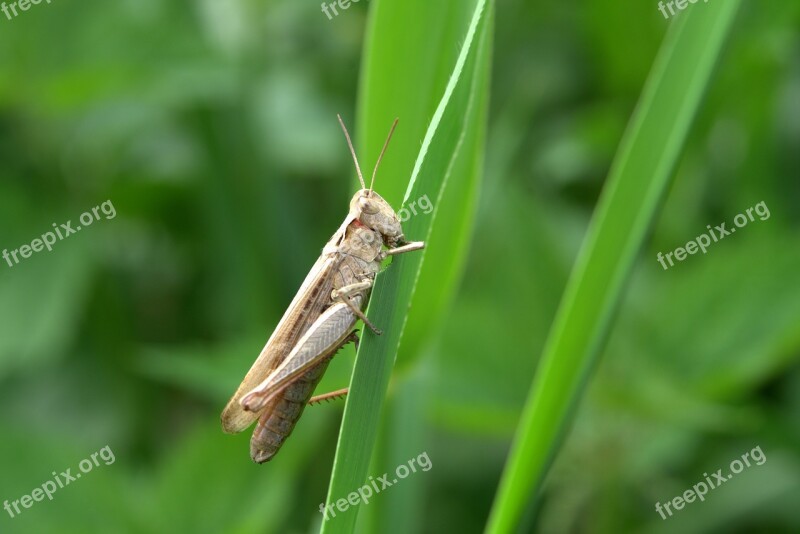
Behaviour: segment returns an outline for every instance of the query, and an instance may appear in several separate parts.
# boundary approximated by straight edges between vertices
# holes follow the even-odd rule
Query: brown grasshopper
[[[221,415],[223,430],[228,433],[241,432],[258,419],[250,444],[251,459],[262,464],[274,456],[291,433],[306,404],[346,394],[346,389],[309,399],[335,353],[349,341],[358,341],[354,327],[358,318],[377,334],[382,334],[363,314],[376,275],[387,257],[424,248],[424,242],[406,242],[398,216],[389,204],[373,190],[376,173],[397,124],[395,119],[374,169],[370,189],[366,188],[359,164],[347,129],[339,117],[362,187],[352,199],[347,217],[328,242],[263,349]]]

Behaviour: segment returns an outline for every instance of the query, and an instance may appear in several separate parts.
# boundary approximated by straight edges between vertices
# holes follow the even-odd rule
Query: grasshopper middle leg
[[[366,280],[344,286],[338,289],[333,290],[331,296],[333,300],[337,300],[342,302],[348,306],[358,318],[362,320],[376,335],[382,335],[382,331],[372,324],[360,308],[359,306],[352,302],[351,297],[367,290],[371,288],[374,283],[370,280]]]

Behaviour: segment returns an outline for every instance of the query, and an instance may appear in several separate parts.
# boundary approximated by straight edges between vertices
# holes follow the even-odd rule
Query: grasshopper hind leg
[[[328,402],[332,400],[335,400],[343,398],[348,394],[350,388],[343,388],[331,392],[319,395],[314,396],[309,400],[308,405],[310,406],[324,402]]]
[[[327,369],[329,362],[337,352],[349,342],[354,342],[358,347],[357,329],[347,336],[331,355],[301,375],[298,380],[287,387],[268,405],[260,417],[252,435],[250,443],[250,451],[252,460],[259,464],[267,462],[275,455],[292,432],[306,405],[312,404],[315,399],[308,400]],[[335,398],[330,393],[319,397]],[[345,395],[341,391],[335,392],[340,396]]]
[[[333,400],[341,399],[347,395],[349,391],[349,388],[344,388],[323,394],[317,395],[311,398],[308,402],[309,406]],[[355,350],[358,351],[359,345],[358,330],[353,330],[341,346],[340,349],[347,345],[350,342],[354,342]]]
[[[342,348],[351,342],[353,343],[356,351],[357,352],[359,348],[359,339],[358,334],[359,330],[358,329],[352,331],[341,346],[337,350]]]

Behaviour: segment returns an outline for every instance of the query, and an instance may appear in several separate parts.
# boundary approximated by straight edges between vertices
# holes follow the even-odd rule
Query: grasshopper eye
[[[367,198],[363,197],[358,200],[358,206],[362,213],[371,214],[375,214],[379,212],[379,207],[377,203]]]

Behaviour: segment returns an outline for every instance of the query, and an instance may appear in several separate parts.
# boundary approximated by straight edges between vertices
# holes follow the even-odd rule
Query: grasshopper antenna
[[[376,163],[371,180],[369,191],[370,195],[372,192],[377,171],[379,166],[388,147],[390,141],[392,137],[394,131],[400,119],[396,118],[393,123],[384,145],[379,157]]]
[[[362,173],[357,159],[350,136],[346,127],[340,115],[337,113],[337,117],[343,130],[351,153],[354,161],[360,183],[365,190],[366,187]]]

